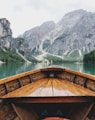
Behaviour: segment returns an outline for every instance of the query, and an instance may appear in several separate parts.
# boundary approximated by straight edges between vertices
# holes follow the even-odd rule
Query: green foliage
[[[66,62],[73,62],[71,63],[76,62],[82,62],[82,58],[80,57],[73,56],[75,57],[69,56],[64,56],[64,57],[63,61]]]
[[[59,57],[51,55],[48,54],[45,58],[46,59],[50,61],[53,61],[53,63],[57,63],[68,62],[81,62],[82,60],[82,58],[76,57],[67,56]]]
[[[18,54],[10,52],[9,50],[5,50],[5,51],[1,49],[0,50],[0,60],[7,63],[8,62],[16,62],[14,63],[24,62],[24,61]]]
[[[94,50],[89,53],[84,55],[83,62],[86,63],[95,63],[95,50]]]

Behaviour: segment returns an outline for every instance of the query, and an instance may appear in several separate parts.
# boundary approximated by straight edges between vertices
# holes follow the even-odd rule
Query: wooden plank
[[[27,76],[33,74],[40,73],[42,70],[44,74],[44,70],[45,72],[50,71],[51,72],[52,71],[57,73],[59,71],[60,72],[64,71],[68,73],[70,73],[76,75],[82,76],[82,77],[91,79],[95,81],[95,76],[88,74],[79,72],[65,68],[66,69],[59,68],[55,67],[57,68],[51,67],[53,68],[47,68],[43,69],[39,70],[41,69],[35,70],[34,70],[26,72],[16,75],[2,79],[0,80],[0,84],[4,84],[3,83],[11,81],[19,78]],[[64,72],[63,73],[64,75]]]
[[[82,120],[86,120],[87,115],[88,115],[92,108],[94,104],[95,103],[92,103],[87,110],[82,119]]]
[[[14,104],[12,104],[12,106],[18,116],[20,120],[24,120],[23,119],[20,114],[17,110]]]
[[[65,96],[67,97],[63,96],[58,96],[60,97],[54,96],[56,97],[21,97],[15,98],[17,97],[9,98],[3,98],[3,99],[7,104],[7,102],[10,103],[15,103],[13,104],[18,103],[86,103],[91,102],[88,98],[88,97],[74,96]]]
[[[66,68],[64,68],[64,71],[77,75],[87,78],[91,79],[95,81],[95,76],[90,74],[85,73],[73,70]]]
[[[39,119],[38,118],[37,114],[30,110],[30,111],[24,108],[18,107],[20,106],[15,106],[13,103],[12,105],[17,115],[19,116],[20,120],[32,120],[30,119],[35,120]]]
[[[76,75],[74,77],[73,83],[75,83]]]
[[[30,84],[34,87],[32,89],[27,92],[27,96],[40,96],[40,94],[42,91],[44,85],[47,84],[47,80],[41,79],[43,80],[40,80],[34,83],[34,85]]]
[[[53,82],[53,86],[54,96],[74,96],[76,95],[71,92],[67,90],[69,89],[65,89],[64,86],[63,82],[60,82],[63,80],[54,79]],[[65,85],[66,85],[66,84],[65,83]]]
[[[28,78],[29,75],[33,75],[35,79],[37,80],[40,76],[40,72],[41,72],[41,76],[42,75],[41,77],[44,76],[45,77],[43,74],[45,72],[50,71],[48,72],[52,73],[52,71],[57,73],[58,71],[62,73],[63,74],[64,74],[63,70],[68,73],[72,74],[73,76],[73,74],[76,75],[74,74],[81,76],[85,78],[86,77],[87,79],[87,77],[91,79],[86,82],[85,80],[84,86],[85,86],[90,89],[94,90],[94,84],[93,86],[91,85],[95,83],[93,82],[95,79],[95,77],[93,76],[82,73],[67,69],[57,68],[53,68],[54,67],[50,68],[47,68],[42,70],[42,69],[27,72],[20,74],[10,77],[3,79],[0,81],[0,84],[3,84],[4,82],[7,91],[8,93],[8,90],[6,85],[7,83],[5,82],[9,82],[9,83],[15,80],[17,80],[17,78],[22,80],[23,84],[25,85],[27,84],[24,84],[24,80],[21,79],[27,76],[27,78],[30,84],[29,76]],[[65,94],[66,92],[69,93],[68,90],[77,95],[95,95],[94,93],[95,93],[95,92],[92,92],[90,90],[86,91],[88,90],[83,88],[85,87],[81,87],[80,85],[80,87],[75,85],[76,84],[68,83],[65,82],[66,84],[64,87],[60,86],[64,89],[65,86]],[[20,92],[20,88],[18,91],[18,94],[17,95],[21,95],[22,93],[22,96],[24,92]],[[30,90],[30,91],[29,93],[28,89],[27,91],[28,91],[27,94],[24,95],[28,95],[31,94],[30,92],[33,92]],[[56,92],[54,93],[56,93],[60,90],[54,88]],[[52,94],[53,92],[52,86],[48,88],[51,89],[52,89]],[[55,79],[56,76],[53,77],[55,78],[51,77],[50,79],[54,78],[52,79]],[[20,86],[22,86],[22,84],[20,81]],[[35,85],[36,90],[37,89],[37,85]],[[11,92],[13,90],[16,90],[11,87],[12,88]],[[69,88],[71,85],[72,89]],[[93,81],[91,82],[90,80],[92,79]],[[78,91],[74,92],[73,91],[77,90]],[[47,92],[47,94],[45,93],[47,96],[48,94]],[[35,78],[36,75],[37,78]],[[71,78],[70,75],[69,78]],[[33,91],[34,89],[34,88],[32,89]],[[62,95],[61,91],[60,92]],[[37,76],[38,74],[39,76]],[[80,80],[79,78],[78,80]],[[78,89],[76,88],[78,87]],[[46,91],[48,91],[47,89]],[[13,94],[15,95],[17,94]]]
[[[53,96],[53,91],[55,91],[55,93],[54,94],[60,96],[64,96],[65,94],[65,97],[67,93],[68,96],[76,96],[74,95],[79,96],[95,96],[95,92],[89,90],[76,84],[70,82],[65,80],[63,80],[52,78],[44,78],[46,79],[39,80],[30,84],[27,85],[18,89],[3,96],[3,98],[8,97],[24,96],[32,96],[33,92],[35,92],[37,89],[38,91],[38,93],[36,92],[37,97],[38,96],[42,95],[40,96],[51,96],[51,95]],[[57,89],[57,92],[54,90]],[[41,91],[39,94],[39,90]],[[47,83],[48,80],[48,85]],[[52,88],[53,86],[53,90]],[[53,82],[54,81],[56,82]]]
[[[38,81],[37,81],[22,87],[14,91],[3,96],[3,98],[7,97],[11,97],[22,96],[29,96],[30,95],[31,97],[31,94],[42,86],[44,86],[42,85],[46,83],[47,82],[43,79]]]
[[[34,82],[33,81],[32,77],[29,75],[28,76],[29,80],[30,78],[30,83]]]
[[[59,82],[59,87],[64,89],[67,90],[73,94],[77,96],[95,96],[95,92],[94,92],[83,87],[78,85],[65,80],[59,80],[55,79]]]
[[[21,79],[18,79],[18,81],[21,88],[23,85]]]
[[[9,88],[7,84],[8,83],[3,84],[5,85],[5,89],[7,93],[11,92],[9,90]]]
[[[21,120],[19,119],[21,118],[18,117],[14,118],[14,120]]]
[[[44,93],[45,89],[45,85],[49,84],[48,83],[48,79],[44,80],[43,82],[38,89],[37,88],[34,92],[30,92],[32,93],[27,96],[41,96],[46,95]]]
[[[2,120],[6,117],[4,116],[7,116],[10,110],[10,107],[9,106],[5,106],[3,105],[0,109],[0,120]]]
[[[27,75],[35,74],[41,72],[39,68],[38,70],[34,70],[26,72],[19,74],[11,76],[6,78],[0,79],[0,84],[2,84],[6,82],[12,81],[16,79],[18,79],[22,77],[29,76]]]
[[[43,87],[43,90],[41,94],[43,96],[53,96],[52,85],[52,79],[49,78],[47,84],[46,83]]]
[[[84,87],[87,87],[87,84],[86,86],[88,79],[89,78],[85,78]]]
[[[94,98],[93,96],[94,100],[91,101],[93,102],[89,102],[86,104],[82,104],[84,105],[80,106],[80,108],[75,110],[72,115],[71,118],[71,120],[88,120],[87,118],[90,111],[91,113],[92,111],[93,106],[95,103],[95,96]],[[88,119],[90,120],[94,120],[95,118],[95,117],[91,119]],[[92,97],[88,97],[90,98],[88,99],[92,99]],[[95,110],[94,113],[95,115]]]

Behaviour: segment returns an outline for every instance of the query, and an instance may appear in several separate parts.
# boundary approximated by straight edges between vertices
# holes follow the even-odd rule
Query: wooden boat
[[[47,68],[46,68],[30,71],[20,74],[6,78],[0,80],[0,120],[52,120],[69,120],[95,120],[95,114],[94,116],[95,110],[95,76],[79,72],[65,68],[53,67],[49,67]]]

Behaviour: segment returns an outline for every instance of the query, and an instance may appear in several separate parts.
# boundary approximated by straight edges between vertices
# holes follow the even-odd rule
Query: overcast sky
[[[91,12],[95,12],[95,0],[0,0],[0,18],[6,18],[10,21],[11,25],[11,28],[13,32],[13,36],[15,37],[19,35],[24,33],[25,31],[30,29],[36,26],[40,25],[44,22],[47,21],[52,20],[56,22],[58,22],[64,15],[65,14],[71,11],[79,9],[83,9]]]

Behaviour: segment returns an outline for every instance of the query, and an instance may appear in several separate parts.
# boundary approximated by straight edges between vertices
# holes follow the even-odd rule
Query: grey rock
[[[27,31],[21,36],[17,38],[12,38],[12,32],[10,28],[10,24],[9,21],[4,18],[5,19],[0,19],[0,47],[3,48],[3,47],[10,48],[11,51],[20,53],[22,55],[29,60],[35,56],[36,56],[45,52],[50,53],[55,55],[66,56],[74,57],[79,58],[83,58],[83,55],[95,49],[95,13],[84,11],[86,10],[77,10],[66,14],[67,15],[64,15],[62,19],[56,24],[52,21],[50,21],[46,22],[39,26],[33,28]]]
[[[32,28],[33,29],[26,31],[23,35],[24,40],[25,38],[25,43],[27,43],[28,47],[26,48],[32,52],[32,53],[39,52],[44,48],[42,48],[43,46],[44,39],[45,41],[48,37],[51,31],[54,30],[55,26],[55,23],[53,21],[49,21],[44,23],[40,26],[36,26],[38,27]]]
[[[3,19],[0,19],[0,46],[1,48],[5,47],[6,48],[10,48],[11,43],[12,39],[12,30],[10,29],[10,25],[9,21],[5,18],[1,18]]]
[[[72,54],[78,54],[80,58],[81,57],[86,53],[91,51],[91,50],[95,49],[95,13],[88,12],[83,10],[76,10],[78,11],[74,11],[67,14],[63,17],[61,21],[57,24],[55,29],[52,34],[53,34],[52,44],[51,44],[47,50],[47,52],[54,54],[61,55],[63,56],[64,55],[70,56]]]

